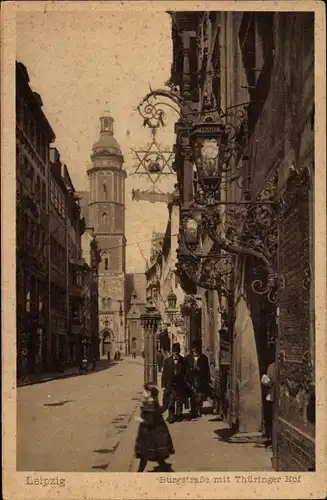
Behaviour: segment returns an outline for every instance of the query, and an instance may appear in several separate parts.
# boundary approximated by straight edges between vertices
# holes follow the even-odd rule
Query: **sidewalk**
[[[23,387],[29,385],[44,383],[54,380],[67,378],[75,376],[79,376],[79,367],[74,366],[67,368],[62,372],[52,372],[37,374],[32,374],[23,379],[22,378],[17,381],[17,387]],[[113,364],[119,363],[112,360],[100,359],[97,363],[95,371],[89,368],[88,373],[94,373],[106,369]],[[118,362],[122,362],[122,360]]]
[[[172,472],[210,471],[214,472],[263,471],[272,471],[271,460],[272,453],[262,445],[250,443],[231,443],[226,440],[230,437],[230,431],[226,423],[218,421],[217,416],[204,414],[200,419],[190,421],[186,420],[168,426],[174,443],[175,454],[167,460],[171,465]],[[128,427],[119,444],[107,472],[137,472],[138,462],[133,456],[134,446],[138,425],[133,414]],[[150,462],[145,471],[160,471],[153,468],[158,465]],[[136,415],[140,411],[137,406]]]

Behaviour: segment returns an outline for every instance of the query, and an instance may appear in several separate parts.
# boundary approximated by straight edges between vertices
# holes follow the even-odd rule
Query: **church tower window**
[[[106,251],[102,253],[101,258],[104,270],[107,271],[109,270],[109,257],[107,252]]]
[[[101,216],[101,223],[107,225],[108,225],[109,221],[109,218],[107,213],[105,211]]]
[[[104,195],[104,199],[107,200],[108,198],[108,192],[106,182],[104,182],[102,187]]]

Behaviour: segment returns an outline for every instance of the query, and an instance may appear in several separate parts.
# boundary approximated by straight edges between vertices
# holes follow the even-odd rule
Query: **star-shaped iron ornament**
[[[165,147],[163,147],[156,141],[156,129],[152,127],[152,141],[142,150],[136,150],[132,149],[136,163],[133,167],[134,171],[131,175],[147,176],[154,187],[162,176],[172,175],[176,175],[172,167],[174,159],[174,152]]]

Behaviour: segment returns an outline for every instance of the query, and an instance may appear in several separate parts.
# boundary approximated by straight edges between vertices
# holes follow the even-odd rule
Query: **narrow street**
[[[24,387],[17,388],[17,470],[75,472],[102,472],[106,470],[123,433],[126,429],[140,397],[143,381],[143,363],[139,360],[125,360],[113,363],[106,369],[96,372]]]
[[[17,414],[18,418],[17,441],[17,470],[76,472],[137,472],[137,461],[133,457],[135,440],[138,424],[134,418],[136,407],[141,396],[143,381],[143,363],[141,359],[126,359],[117,363],[114,362],[105,369],[85,375],[75,375],[71,377],[18,388]],[[169,426],[175,448],[175,455],[170,457],[171,471],[179,472],[194,471],[254,471],[271,471],[271,454],[263,446],[249,443],[235,444],[227,442],[229,432],[226,424],[218,421],[216,416],[206,413],[202,418],[194,421],[185,421]],[[156,471],[155,464],[149,463],[145,472]]]

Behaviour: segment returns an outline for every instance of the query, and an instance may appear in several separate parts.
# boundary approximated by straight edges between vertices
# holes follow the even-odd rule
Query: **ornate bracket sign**
[[[147,201],[151,203],[163,202],[167,204],[171,202],[173,198],[171,193],[164,193],[157,189],[157,188],[153,188],[145,191],[137,190],[132,189],[132,200],[139,201]]]
[[[164,148],[156,141],[156,128],[152,128],[151,131],[152,135],[152,139],[151,143],[142,149],[138,150],[132,150],[135,156],[136,163],[134,167],[135,169],[133,175],[147,176],[151,183],[155,185],[162,176],[169,175],[175,175],[172,166],[174,155],[173,151]]]
[[[151,142],[141,149],[133,149],[135,164],[132,176],[146,177],[152,185],[151,189],[144,191],[137,190],[132,192],[133,200],[138,201],[148,201],[152,203],[161,202],[165,202],[170,201],[168,193],[164,193],[156,186],[164,177],[176,175],[173,169],[174,156],[174,152],[167,147],[165,147],[157,141],[157,133],[160,128],[165,127],[165,120],[166,116],[164,111],[161,107],[162,103],[158,101],[156,103],[157,98],[150,93],[142,101],[138,106],[137,109],[143,120],[143,127],[149,128],[151,132]],[[178,112],[178,109],[168,104],[163,103]]]

